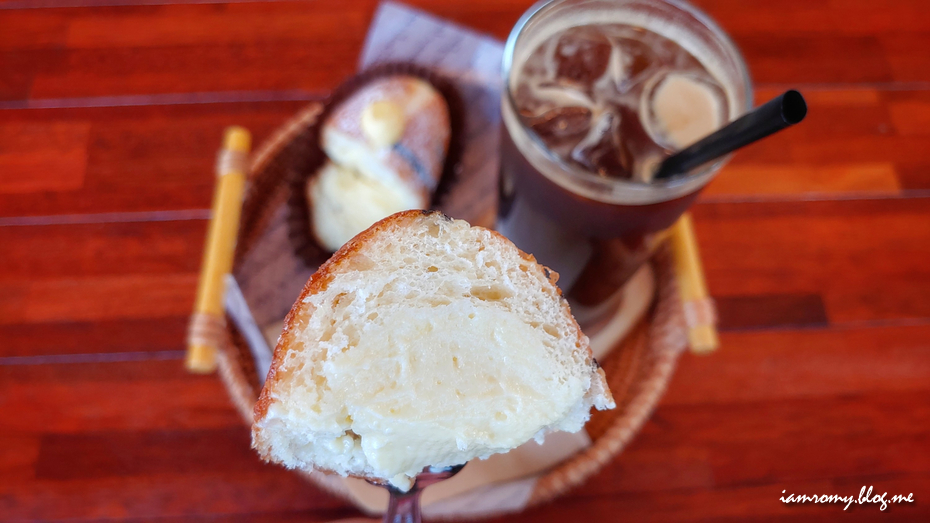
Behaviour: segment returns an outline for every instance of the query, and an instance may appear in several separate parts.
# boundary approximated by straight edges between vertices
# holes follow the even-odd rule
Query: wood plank
[[[907,394],[857,396],[839,399],[818,397],[786,401],[668,407],[663,403],[628,449],[612,464],[596,475],[578,494],[588,502],[585,506],[594,506],[606,499],[650,498],[663,507],[668,505],[658,500],[689,492],[706,500],[721,492],[732,492],[734,501],[746,499],[743,487],[766,486],[775,496],[786,487],[800,493],[809,485],[824,484],[817,490],[832,487],[830,493],[848,493],[836,483],[839,478],[853,479],[854,488],[875,482],[880,489],[888,488],[881,479],[927,474],[930,463],[920,449],[928,436],[925,418],[930,414],[921,403],[928,396],[925,390],[921,395]],[[756,506],[751,515],[762,515],[766,509]],[[709,508],[698,509],[704,518],[709,516]],[[903,417],[900,425],[889,419]],[[556,504],[573,503],[571,498]],[[903,489],[914,489],[913,485],[903,485]],[[678,479],[669,483],[668,476]]]
[[[69,517],[141,517],[318,509],[340,517],[347,513],[343,503],[322,493],[288,470],[261,464],[249,447],[248,432],[216,376],[196,376],[185,373],[180,359],[169,361],[125,362],[88,364],[0,366],[0,408],[5,414],[0,424],[4,447],[17,452],[0,453],[0,477],[16,481],[0,481],[0,511],[7,517],[45,520]]]
[[[713,475],[703,472],[704,481],[713,476],[717,489],[724,484],[744,485],[756,482],[752,474],[771,474],[772,470],[759,468],[771,462],[755,463],[751,447],[736,454],[748,460],[735,464],[725,459],[737,445],[755,445],[758,450],[772,449],[791,465],[792,474],[796,474],[798,461],[807,459],[806,472],[816,477],[826,460],[813,463],[802,453],[790,453],[797,441],[790,433],[803,433],[809,449],[839,443],[844,448],[870,450],[869,442],[881,442],[882,434],[893,433],[901,446],[908,441],[906,434],[922,435],[927,431],[930,408],[926,398],[909,393],[905,395],[873,395],[851,399],[807,399],[746,404],[743,408],[735,404],[714,405],[663,406],[619,463],[624,463],[630,455],[630,466],[615,469],[610,467],[598,476],[584,492],[584,496],[599,495],[603,499],[625,494],[672,489],[670,494],[700,488],[697,483],[665,485],[661,477],[681,468],[680,462],[668,456],[690,456],[700,477],[702,465],[713,464]],[[214,486],[239,479],[239,472],[247,470],[250,478],[259,474],[246,464],[250,454],[226,443],[183,466],[172,467],[109,456],[109,446],[103,443],[119,440],[120,456],[137,456],[163,452],[157,442],[166,439],[205,438],[212,441],[219,432],[236,431],[223,428],[192,433],[184,431],[129,433],[83,433],[73,436],[45,437],[42,444],[48,444],[48,468],[40,468],[40,479],[55,481],[55,491],[67,493],[74,487],[96,489],[110,485],[105,476],[122,471],[120,479],[128,485],[118,490],[121,495],[136,494],[132,478],[136,473],[145,478],[149,472],[170,488],[178,475],[209,479]],[[790,479],[791,486],[810,482],[802,475],[784,477],[777,474],[764,479],[780,486]],[[882,462],[889,468],[906,469],[926,466],[920,461],[899,459]],[[83,466],[74,468],[51,457],[67,454],[67,448],[84,449],[71,455]],[[96,383],[99,370],[82,373],[79,368],[77,385]],[[847,419],[854,412],[858,423],[850,427],[837,423],[824,422],[824,418]],[[242,458],[240,463],[223,463],[213,453]],[[177,496],[175,506],[192,506],[188,496]],[[623,472],[625,479],[619,483],[611,481],[611,474]],[[901,410],[902,398],[913,398],[913,406]],[[138,407],[133,398],[122,395],[124,405]],[[100,495],[84,490],[83,494],[93,502]],[[873,467],[854,459],[849,467]],[[874,427],[872,432],[861,432],[864,426]],[[217,468],[223,469],[224,474],[213,476]],[[685,441],[680,438],[681,432],[689,435]],[[199,498],[202,489],[191,495]],[[819,408],[807,410],[812,403]],[[136,377],[125,383],[137,383]],[[854,434],[866,434],[857,440]],[[893,449],[894,445],[879,447]]]
[[[188,374],[183,368],[183,360],[179,359],[124,362],[104,362],[80,364],[20,365],[0,365],[0,405],[5,415],[0,421],[0,434],[21,436],[51,434],[75,434],[92,431],[200,430],[239,427],[244,423],[234,409],[222,384],[217,376],[200,376]]]
[[[22,10],[5,14],[12,23],[26,27],[5,45],[17,51],[9,57],[10,83],[2,93],[6,99],[71,97],[166,92],[233,90],[306,89],[315,92],[327,90],[352,73],[370,18],[378,3],[368,0],[333,4],[294,2],[247,4],[131,6],[57,10],[43,17]],[[895,6],[827,4],[811,6],[809,2],[793,1],[790,8],[767,0],[749,9],[726,0],[701,3],[736,38],[758,83],[821,83],[930,81],[929,69],[913,58],[930,30],[930,23],[915,4],[898,2]],[[459,1],[440,4],[421,1],[413,4],[450,20],[485,31],[503,40],[527,5],[517,0],[490,5]],[[882,20],[882,25],[860,24],[859,18]]]
[[[875,36],[844,35],[832,33],[818,35],[800,34],[781,31],[747,33],[740,28],[734,38],[748,65],[754,81],[763,84],[769,83],[830,84],[892,82],[896,80],[884,48]],[[734,26],[728,25],[725,29],[732,31]]]
[[[348,507],[334,509],[321,509],[285,511],[253,512],[242,514],[225,514],[219,515],[215,514],[176,516],[171,519],[180,523],[206,522],[217,523],[268,523],[289,522],[302,523],[379,523],[380,519],[366,518],[361,516],[356,509]],[[126,522],[147,521],[146,518],[128,518],[120,520]]]
[[[717,20],[729,32],[737,36],[763,33],[845,35],[861,36],[897,32],[921,32],[930,30],[930,22],[921,0],[898,0],[880,5],[866,0],[758,0],[750,7],[739,0],[695,0],[696,4]]]
[[[842,322],[897,318],[930,318],[930,304],[921,297],[930,293],[930,266],[924,261],[930,258],[930,221],[925,219],[930,209],[930,198],[904,200],[855,200],[830,202],[732,203],[698,204],[693,210],[709,288],[714,296],[731,296],[793,294],[815,294],[822,297],[830,322]]]
[[[930,101],[926,100],[906,100],[902,101],[893,101],[889,104],[889,108],[893,124],[897,132],[903,136],[930,136]]]
[[[56,321],[81,321],[176,317],[192,311],[198,273],[177,274],[106,276],[78,279],[62,279],[6,283],[0,284],[0,324],[37,323]]]
[[[4,31],[0,32],[0,50],[21,49],[32,49],[46,47],[64,47],[68,22],[66,15],[59,11],[23,9],[3,13]]]
[[[858,495],[862,482],[819,481],[793,482],[789,485],[769,483],[722,489],[689,489],[651,494],[633,493],[622,495],[589,497],[579,494],[531,510],[516,516],[487,520],[494,523],[513,522],[613,521],[620,519],[638,521],[672,521],[730,522],[735,521],[763,522],[784,519],[811,522],[835,519],[854,521],[873,521],[886,515],[873,505],[855,506],[844,512],[842,505],[802,504],[782,504],[778,499],[787,486],[797,493],[820,494]],[[874,483],[890,493],[920,492],[930,489],[930,473],[906,474]],[[930,515],[930,510],[918,502],[906,505],[902,504],[889,509],[896,517],[917,519]]]
[[[86,8],[61,8],[44,12],[17,10],[6,13],[7,19],[19,26],[19,32],[6,33],[0,41],[0,48],[76,47],[96,48],[130,46],[143,46],[261,41],[322,42],[345,39],[361,42],[371,16],[378,4],[375,0],[352,0],[330,5],[311,2],[289,1],[195,5],[183,2],[168,2],[158,5],[143,5],[97,6]],[[495,3],[454,1],[437,4],[428,0],[410,0],[407,4],[463,25],[478,28],[501,39],[505,38],[518,18],[529,6],[524,0],[506,0]],[[198,26],[197,22],[213,26]]]
[[[246,473],[186,474],[170,474],[149,476],[106,478],[98,480],[42,481],[10,485],[3,489],[0,499],[0,512],[13,519],[46,521],[71,520],[76,516],[86,520],[131,520],[135,518],[146,521],[164,518],[189,517],[210,517],[240,514],[243,520],[250,520],[248,515],[255,512],[302,511],[309,521],[324,521],[357,515],[357,510],[350,508],[343,502],[322,491],[288,471],[265,466],[265,470]]]
[[[245,89],[253,90],[286,89],[328,90],[353,73],[370,19],[378,4],[373,0],[341,2],[339,10],[325,10],[303,2],[276,2],[272,5],[231,4],[219,6],[169,5],[146,9],[126,7],[65,10],[63,17],[68,27],[68,46],[56,45],[40,49],[25,42],[22,53],[46,53],[41,59],[23,60],[23,65],[31,69],[31,97],[36,98],[165,92]],[[442,4],[420,1],[411,5],[426,8],[435,14],[467,26],[479,27],[502,40],[527,6],[520,1],[500,2],[492,5],[457,2]],[[56,61],[57,67],[39,70],[39,64]]]
[[[148,48],[130,48],[71,50],[53,50],[43,54],[53,54],[65,64],[56,70],[34,73],[28,94],[18,99],[33,99],[100,96],[112,94],[129,95],[176,92],[242,91],[280,91],[301,90],[313,93],[326,93],[356,72],[356,60],[345,58],[355,56],[360,52],[360,40],[349,42],[311,42],[297,46],[291,43],[261,42],[246,44],[179,46]]]
[[[869,89],[803,89],[809,108],[808,116],[803,123],[739,151],[706,190],[707,195],[725,196],[767,195],[771,197],[814,193],[819,195],[851,193],[866,194],[895,194],[903,188],[918,189],[930,186],[910,175],[904,183],[900,170],[910,172],[913,166],[927,163],[917,152],[927,140],[921,134],[920,113],[906,114],[895,107],[922,107],[930,104],[930,92],[910,91],[905,94]],[[784,89],[763,88],[756,92],[756,103],[760,104],[781,93]],[[886,147],[869,146],[865,149],[847,146],[846,141],[858,143],[885,143]],[[840,151],[853,151],[847,155],[830,148],[842,143]]]
[[[166,430],[83,432],[79,434],[48,434],[42,436],[40,450],[35,463],[36,480],[62,481],[172,474],[220,474],[257,473],[267,468],[250,447],[250,429],[244,426],[200,430]]]
[[[163,352],[184,350],[189,315],[171,317],[85,321],[26,323],[0,325],[0,357],[13,358],[104,353]]]
[[[895,31],[879,36],[879,40],[885,52],[890,70],[895,79],[902,82],[915,82],[926,81],[926,76],[930,63],[930,58],[924,50],[930,46],[930,32]]]
[[[924,137],[903,137],[887,135],[889,136],[871,137],[857,136],[847,139],[828,137],[814,141],[792,143],[787,150],[777,151],[767,148],[761,149],[769,159],[774,159],[780,151],[782,162],[785,158],[785,152],[790,160],[802,163],[868,163],[890,161],[894,163],[918,163],[926,160],[922,152],[928,140]],[[761,148],[755,148],[758,153]]]
[[[30,434],[14,434],[7,433],[0,436],[0,494],[3,490],[3,485],[13,484],[15,482],[23,482],[34,481],[35,477],[34,466],[39,454],[40,440],[38,436]]]
[[[889,197],[885,196],[851,195],[847,198],[836,197],[819,199],[792,198],[783,200],[763,198],[757,199],[748,198],[744,200],[730,199],[698,198],[698,205],[691,207],[695,213],[710,218],[723,220],[740,219],[777,219],[785,217],[797,217],[801,213],[814,219],[844,217],[842,218],[863,219],[871,214],[885,215],[889,213],[899,213],[904,215],[925,213],[928,205],[927,197],[917,194],[912,196]]]
[[[244,41],[270,41],[312,43],[344,40],[357,41],[368,26],[370,2],[350,4],[318,4],[303,2],[274,2],[263,4],[236,3],[207,5],[187,4],[162,5],[150,8],[112,9],[102,13],[91,11],[80,12],[69,20],[66,41],[68,48],[148,47],[170,42],[175,45],[221,44]]]
[[[29,98],[32,85],[36,76],[54,71],[56,62],[60,62],[60,58],[64,54],[59,51],[42,49],[36,50],[22,49],[4,50],[0,44],[0,68],[3,72],[0,76],[0,101],[17,100],[24,100]]]
[[[724,296],[716,297],[715,302],[718,318],[718,328],[722,331],[782,327],[824,327],[829,323],[823,301],[818,294],[775,294],[773,295]]]
[[[686,441],[681,441],[676,446],[650,447],[640,446],[635,438],[630,446],[604,468],[593,476],[582,488],[573,494],[593,501],[599,499],[633,493],[646,494],[650,493],[713,489],[716,485],[710,451],[705,446],[690,444]]]
[[[738,403],[790,398],[839,397],[888,392],[918,392],[930,389],[930,351],[926,342],[930,334],[930,323],[908,326],[859,327],[832,327],[828,329],[808,329],[765,331],[722,332],[720,350],[708,356],[683,355],[662,404],[668,406],[697,404]]]
[[[0,193],[15,194],[42,191],[60,192],[79,188],[83,183],[87,159],[88,125],[77,123],[15,123],[0,125]]]
[[[90,125],[87,164],[81,189],[65,192],[41,192],[29,195],[0,195],[0,215],[12,216],[136,210],[208,208],[213,184],[212,161],[223,126],[238,122],[252,129],[258,142],[299,108],[303,102],[270,102],[264,103],[214,104],[51,110],[0,111],[2,125],[48,124],[53,125]],[[813,98],[810,120],[792,129],[742,150],[707,190],[709,195],[727,196],[865,192],[886,195],[901,186],[908,189],[930,188],[930,180],[920,174],[926,171],[925,136],[898,136],[887,103],[930,104],[930,91],[891,95],[868,90],[855,92],[833,91],[818,94]],[[906,183],[896,180],[901,170],[906,173]],[[760,99],[776,91],[760,92]]]
[[[0,284],[67,277],[74,279],[97,276],[191,273],[199,271],[207,224],[207,220],[179,220],[174,221],[80,224],[0,227],[0,245],[4,246],[5,255],[0,260]]]
[[[899,188],[914,189],[930,189],[930,181],[913,173],[929,166],[924,151],[930,131],[924,125],[925,114],[920,109],[930,104],[930,91],[920,90],[891,91],[852,87],[847,89],[802,89],[809,106],[808,116],[803,123],[740,150],[708,188],[708,194],[727,195],[830,193],[850,192],[884,194],[896,192]],[[762,88],[756,92],[756,103],[762,103],[782,92],[785,88]]]
[[[817,139],[826,134],[836,137],[873,136],[883,136],[894,135],[895,128],[888,109],[891,103],[898,100],[898,96],[890,91],[871,88],[861,88],[853,85],[839,88],[827,88],[820,86],[808,88],[801,88],[809,109],[806,117],[803,122],[761,142],[766,143],[776,139],[786,139],[790,141]],[[788,87],[760,87],[755,90],[755,104],[760,105],[783,93]],[[929,100],[930,94],[920,90],[905,91],[913,97],[913,101]]]
[[[919,450],[930,434],[930,390],[859,394],[842,397],[810,397],[771,401],[660,406],[638,436],[635,445],[644,448],[659,450],[682,445],[681,435],[687,435],[687,444],[709,450],[716,487],[769,482],[802,481],[861,475],[876,476],[930,471],[930,455]],[[849,457],[837,463],[837,456]]]
[[[894,165],[887,163],[869,163],[838,165],[808,165],[796,163],[785,163],[780,165],[766,164],[750,164],[742,163],[725,167],[721,172],[709,185],[704,193],[710,195],[773,195],[849,193],[896,194],[900,192],[900,184]]]
[[[832,284],[834,288],[824,294],[824,299],[828,314],[832,321],[838,323],[868,321],[879,319],[887,320],[902,319],[925,319],[930,313],[930,306],[926,298],[930,289],[930,283],[923,270],[909,273],[909,267],[900,267],[902,272],[895,274],[894,265],[886,261],[886,269],[872,273],[876,280],[868,280],[866,276],[860,276],[845,284],[839,282]]]
[[[331,4],[294,2],[102,7],[86,9],[60,9],[47,16],[58,23],[24,33],[7,45],[22,47],[16,68],[8,66],[18,72],[16,84],[7,89],[6,99],[13,99],[27,87],[32,98],[50,98],[164,92],[290,89],[329,90],[353,71],[375,1]],[[12,24],[37,18],[23,11],[15,11],[5,14]]]
[[[41,191],[29,194],[0,194],[0,216],[26,216],[88,213],[209,208],[213,191],[215,155],[220,143],[224,126],[241,124],[252,131],[256,146],[297,111],[305,102],[233,103],[32,110],[0,111],[0,126],[48,125],[89,126],[88,149],[82,183],[79,188],[63,192]],[[77,170],[76,162],[70,169]]]
[[[0,259],[0,307],[5,313],[0,322],[0,331],[8,335],[1,351],[3,356],[166,350],[178,350],[183,343],[186,318],[192,307],[206,224],[204,220],[0,227],[0,241],[8,254]],[[30,341],[37,331],[47,327],[41,341]]]
[[[238,3],[211,5],[172,5],[71,10],[67,14],[66,50],[60,47],[47,50],[55,55],[60,67],[35,73],[31,88],[31,97],[63,97],[162,92],[292,89],[328,90],[354,71],[354,58],[358,54],[374,3],[366,1],[363,5],[339,4],[309,4],[305,2],[276,2],[259,4]]]
[[[926,163],[921,163],[910,165],[901,165],[896,169],[898,179],[903,189],[921,190],[930,188],[930,162]]]
[[[924,217],[930,199],[858,200],[835,202],[701,203],[694,210],[711,292],[721,301],[722,328],[766,328],[904,317],[925,318],[930,314],[924,299],[926,266],[928,228]],[[182,317],[190,311],[206,223],[201,220],[183,221],[0,227],[0,240],[11,255],[0,259],[0,309],[6,312],[0,324],[112,321],[122,319]]]

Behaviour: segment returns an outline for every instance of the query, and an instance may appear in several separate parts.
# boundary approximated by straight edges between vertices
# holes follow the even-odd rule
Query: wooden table
[[[249,437],[216,376],[190,376],[182,368],[185,328],[195,289],[213,182],[212,165],[224,125],[245,124],[259,141],[288,116],[353,72],[376,1],[224,3],[218,0],[14,0],[0,3],[0,520],[323,521],[358,515],[352,508],[279,468],[261,464],[249,448]],[[518,521],[823,519],[930,518],[930,14],[925,0],[701,0],[701,5],[731,33],[747,57],[761,101],[791,86],[807,95],[811,113],[804,125],[742,151],[703,195],[693,210],[711,291],[720,309],[723,348],[711,356],[684,356],[665,399],[629,449],[583,489],[555,504],[512,519]],[[436,14],[503,38],[529,2],[501,0],[414,1]],[[784,505],[781,493],[856,495],[864,484],[893,494],[913,492],[917,503],[890,507],[822,505]]]

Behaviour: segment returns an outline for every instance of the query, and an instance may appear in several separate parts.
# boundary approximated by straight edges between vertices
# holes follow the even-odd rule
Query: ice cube
[[[659,154],[652,154],[637,162],[632,178],[633,180],[645,183],[650,183],[665,157],[666,156]]]
[[[522,79],[545,80],[551,80],[554,76],[554,70],[552,66],[551,54],[554,47],[554,43],[546,41],[533,51],[527,58],[523,64],[520,71],[520,76]]]
[[[624,78],[618,84],[618,89],[624,92],[648,78],[654,69],[658,67],[659,58],[656,53],[648,44],[638,40],[627,38],[618,37],[613,39],[617,46],[621,49],[624,62]]]
[[[605,177],[629,178],[633,159],[628,149],[624,147],[619,135],[620,115],[609,111],[602,111],[588,133],[574,148],[571,153],[571,159],[590,171]]]
[[[611,53],[611,44],[605,35],[597,29],[589,26],[572,28],[559,36],[552,57],[555,66],[556,78],[566,80],[587,87],[593,85],[595,81],[603,75],[607,68]]]
[[[569,139],[579,139],[587,133],[590,125],[591,111],[584,107],[560,107],[548,111],[537,117],[528,119],[528,123],[537,134],[548,144],[557,144]]]
[[[658,144],[677,150],[688,146],[718,129],[723,123],[725,116],[724,93],[718,86],[708,79],[700,78],[694,75],[671,72],[663,72],[653,79],[644,97],[640,113],[646,129],[652,139]]]
[[[546,111],[552,108],[552,105],[544,101],[539,100],[534,94],[534,90],[532,86],[525,82],[521,82],[514,92],[514,101],[517,109],[522,116],[526,118],[532,118],[540,115]]]
[[[584,93],[570,86],[555,84],[542,84],[531,87],[531,96],[554,107],[565,106],[579,106],[584,107],[590,110],[594,110],[594,103],[591,98]]]
[[[602,76],[593,83],[592,96],[596,103],[603,103],[607,100],[615,99],[621,91],[621,86],[625,84],[628,76],[628,58],[615,39],[610,38],[611,50],[607,66]]]

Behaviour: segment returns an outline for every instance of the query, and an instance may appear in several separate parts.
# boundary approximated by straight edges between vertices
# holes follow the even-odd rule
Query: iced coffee
[[[561,273],[560,283],[578,310],[601,310],[652,251],[651,234],[670,226],[690,204],[720,166],[721,161],[669,181],[652,179],[662,159],[700,139],[746,111],[752,93],[744,63],[732,43],[705,15],[684,4],[656,1],[556,1],[537,5],[521,19],[508,40],[503,63],[506,82],[502,103],[503,124],[498,229],[521,247]]]

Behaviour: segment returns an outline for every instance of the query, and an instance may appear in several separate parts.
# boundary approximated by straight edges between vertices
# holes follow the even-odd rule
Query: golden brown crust
[[[405,184],[420,197],[425,206],[439,182],[449,144],[451,132],[449,109],[445,98],[427,82],[417,77],[404,75],[395,75],[376,79],[364,86],[334,109],[323,124],[324,145],[328,132],[340,132],[366,147],[370,147],[361,127],[361,116],[364,109],[372,100],[390,100],[407,109],[407,117],[401,140],[390,151],[380,156],[380,161],[399,175]]]
[[[292,341],[296,331],[296,326],[305,311],[299,305],[309,296],[325,291],[328,284],[338,272],[341,265],[349,260],[353,254],[359,251],[364,244],[384,231],[399,225],[408,220],[414,220],[424,215],[439,214],[448,219],[445,215],[438,211],[410,210],[394,214],[381,220],[349,241],[320,266],[307,282],[285,319],[283,332],[274,350],[272,363],[264,385],[254,408],[252,432],[253,446],[259,453],[263,460],[270,461],[270,457],[253,443],[261,437],[256,425],[265,416],[272,401],[271,390],[275,388],[280,379],[277,374],[289,347],[293,345]],[[352,477],[378,482],[384,481],[376,476],[352,475]],[[316,470],[327,473],[335,473],[335,471],[317,467]]]
[[[283,361],[289,346],[291,346],[296,329],[294,329],[298,320],[305,312],[299,305],[309,296],[325,291],[329,283],[336,275],[340,266],[361,249],[364,244],[384,231],[403,222],[426,214],[439,213],[439,211],[410,210],[398,213],[381,220],[346,243],[325,262],[319,268],[309,279],[285,319],[283,332],[276,345],[270,370],[254,410],[254,417],[256,421],[263,419],[271,402],[271,389],[276,388],[278,382],[277,371]]]

